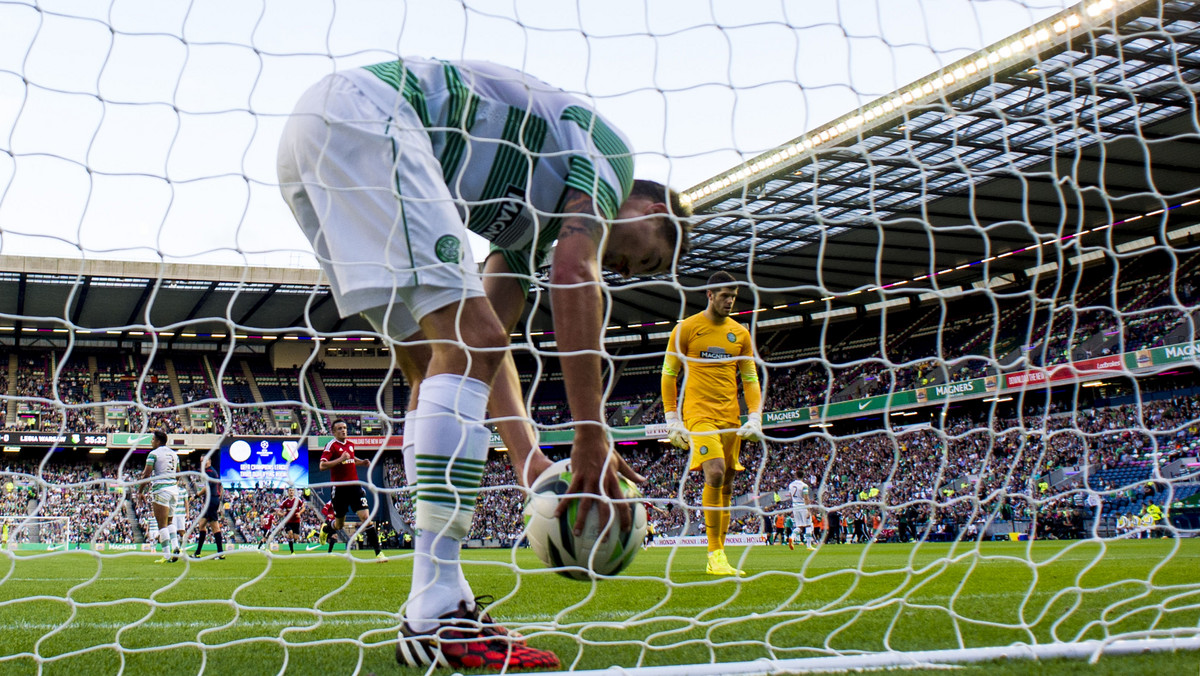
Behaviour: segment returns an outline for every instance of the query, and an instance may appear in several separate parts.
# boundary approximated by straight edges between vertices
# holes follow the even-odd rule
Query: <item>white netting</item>
[[[19,549],[21,545],[40,545],[48,550],[65,549],[67,543],[73,541],[70,532],[70,519],[66,517],[24,516],[0,516],[0,544],[14,550]]]
[[[690,252],[669,275],[630,284],[611,276],[604,360],[607,425],[624,457],[643,476],[657,538],[620,578],[583,584],[557,578],[520,545],[522,491],[504,453],[489,454],[464,557],[474,592],[495,597],[489,613],[561,657],[563,669],[664,666],[706,673],[944,663],[1006,656],[1088,657],[1195,647],[1200,477],[1200,394],[1195,373],[1197,281],[1194,90],[1200,79],[1200,10],[1194,2],[1091,1],[1080,4],[930,0],[879,3],[605,2],[112,2],[105,5],[0,0],[0,527],[0,627],[7,640],[0,665],[29,673],[62,665],[77,671],[382,671],[390,669],[412,568],[415,493],[405,485],[399,437],[409,392],[392,357],[397,346],[356,317],[339,318],[311,249],[279,195],[275,147],[297,97],[324,74],[412,55],[487,60],[520,69],[580,96],[632,141],[637,175],[681,187],[698,213]],[[767,442],[743,447],[726,545],[745,578],[705,576],[701,476],[665,444],[659,372],[671,325],[702,308],[704,279],[720,268],[743,283],[734,318],[750,327],[764,384]],[[264,518],[281,504],[280,485],[299,484],[304,504],[295,552],[324,553],[319,510],[332,496],[318,458],[338,417],[373,464],[360,472],[390,563],[374,565],[352,517],[330,556],[287,560],[287,535]],[[533,308],[511,337],[530,418],[552,458],[567,453],[572,423],[543,270],[531,273]],[[208,558],[155,566],[155,516],[136,495],[152,429],[182,450],[183,546]],[[808,483],[814,549],[787,546],[793,478]],[[214,560],[217,532],[198,526],[206,494],[200,456],[216,463],[225,490],[216,508],[225,560]]]

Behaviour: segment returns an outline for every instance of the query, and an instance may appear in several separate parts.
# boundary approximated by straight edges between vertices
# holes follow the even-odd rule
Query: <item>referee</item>
[[[202,508],[202,512],[197,523],[198,538],[197,547],[192,557],[200,558],[208,530],[213,533],[213,541],[216,545],[217,559],[224,560],[224,541],[219,511],[222,499],[222,489],[218,471],[212,465],[210,458],[206,455],[202,460],[202,469],[205,475]]]

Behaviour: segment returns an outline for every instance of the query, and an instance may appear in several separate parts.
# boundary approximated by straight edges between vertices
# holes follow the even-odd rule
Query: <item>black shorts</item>
[[[206,502],[206,503],[200,517],[211,523],[218,522],[220,517],[219,513],[220,509],[220,498]]]
[[[284,528],[285,532],[290,532],[299,535],[300,531],[300,523],[290,521],[286,522]]]
[[[369,509],[363,488],[358,484],[334,485],[332,501],[334,508],[335,517],[341,517],[350,512]]]

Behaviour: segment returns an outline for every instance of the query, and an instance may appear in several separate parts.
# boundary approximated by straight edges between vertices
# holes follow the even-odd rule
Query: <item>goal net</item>
[[[886,3],[602,2],[138,2],[0,2],[0,523],[5,537],[0,570],[0,671],[374,671],[392,670],[414,563],[416,491],[407,484],[402,454],[409,390],[399,372],[399,344],[356,315],[341,317],[315,252],[280,195],[276,149],[297,99],[320,78],[346,68],[378,75],[419,115],[432,98],[402,72],[400,57],[496,62],[568,91],[596,113],[578,123],[598,149],[585,185],[605,204],[604,173],[671,184],[693,211],[690,247],[665,274],[625,278],[633,259],[605,258],[602,369],[605,427],[616,451],[639,473],[654,536],[621,576],[575,582],[550,571],[523,543],[521,509],[527,497],[499,432],[507,423],[528,422],[550,460],[569,455],[574,431],[554,310],[552,213],[534,207],[529,178],[562,159],[534,147],[540,120],[518,116],[501,140],[472,136],[497,120],[476,118],[471,87],[448,84],[455,120],[422,120],[446,177],[473,154],[507,153],[486,197],[455,206],[492,215],[497,225],[528,218],[546,252],[505,257],[512,272],[486,281],[531,289],[511,338],[526,414],[488,419],[494,431],[462,557],[466,579],[494,618],[560,658],[562,670],[683,668],[699,674],[902,667],[1017,657],[1116,660],[1129,653],[1199,649],[1200,384],[1195,306],[1200,298],[1199,154],[1200,3],[1184,0],[890,0]],[[707,309],[710,274],[732,273],[739,292],[730,317],[748,328],[758,381],[743,381],[739,407],[746,421],[746,387],[761,387],[764,440],[742,443],[727,507],[715,521],[729,564],[746,575],[708,574],[712,514],[704,472],[668,443],[661,378],[668,337],[677,322]],[[337,419],[346,422],[387,564],[377,563],[356,512],[329,538],[321,508],[333,502],[330,471],[319,462]],[[180,561],[166,562],[143,470],[155,429],[178,451]],[[290,486],[303,506],[294,525],[282,505]],[[475,236],[470,248],[481,265],[491,244]],[[1170,670],[1193,653],[1155,656]],[[413,214],[430,205],[396,195]]]
[[[26,516],[0,516],[0,544],[11,550],[16,550],[23,544],[48,551],[65,550],[71,540],[70,519],[66,517]]]

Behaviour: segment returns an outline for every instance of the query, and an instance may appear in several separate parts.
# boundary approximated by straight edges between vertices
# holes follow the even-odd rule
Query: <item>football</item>
[[[606,537],[601,537],[601,524],[596,509],[589,511],[582,533],[576,537],[573,532],[577,502],[573,499],[561,518],[554,516],[563,495],[567,494],[572,478],[569,460],[561,460],[553,464],[534,481],[524,510],[525,536],[534,552],[545,565],[572,579],[585,580],[618,574],[633,561],[646,535],[647,521],[645,506],[639,499],[642,491],[623,477],[619,478],[625,497],[637,501],[632,503],[633,512],[630,530],[621,531],[619,523],[614,522],[607,530]]]

